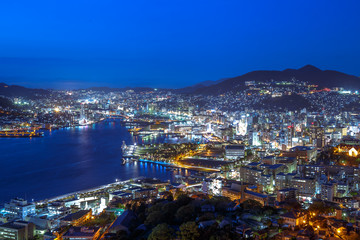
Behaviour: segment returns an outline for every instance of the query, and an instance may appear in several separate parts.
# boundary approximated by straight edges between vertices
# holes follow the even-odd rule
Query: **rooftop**
[[[81,210],[75,213],[70,214],[66,216],[61,220],[65,221],[74,221],[81,218],[90,212],[90,210]]]
[[[225,148],[227,150],[244,150],[245,148],[245,146],[243,145],[226,145]]]
[[[243,191],[247,194],[248,194],[258,197],[263,198],[267,198],[268,196],[264,194],[259,193],[247,190]]]
[[[313,147],[305,146],[296,146],[290,149],[291,153],[293,151],[307,151],[315,149]]]
[[[90,237],[94,235],[99,229],[99,227],[71,227],[63,236],[64,238],[73,237]]]

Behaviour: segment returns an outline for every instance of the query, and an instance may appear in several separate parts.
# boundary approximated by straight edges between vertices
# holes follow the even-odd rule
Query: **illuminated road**
[[[194,166],[182,164],[177,162],[178,163],[170,163],[158,161],[155,161],[143,159],[139,159],[138,161],[144,162],[148,162],[157,164],[172,167],[186,169],[199,171],[212,172],[220,172],[220,170],[215,168],[210,168]]]
[[[215,168],[210,168],[195,166],[180,164],[178,164],[173,167],[177,167],[187,169],[200,171],[211,172],[220,172],[220,170]]]

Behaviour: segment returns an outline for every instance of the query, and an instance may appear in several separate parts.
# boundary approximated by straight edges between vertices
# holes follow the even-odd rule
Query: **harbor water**
[[[150,137],[145,138],[133,137],[119,121],[111,121],[107,120],[100,123],[81,127],[67,128],[45,132],[42,138],[0,138],[0,205],[14,197],[21,197],[30,200],[40,200],[101,185],[110,183],[116,180],[125,180],[142,176],[167,180],[173,177],[172,171],[166,171],[166,167],[156,164],[139,162],[122,164],[122,144],[124,140],[126,144],[154,142],[155,143],[170,141],[166,136]]]

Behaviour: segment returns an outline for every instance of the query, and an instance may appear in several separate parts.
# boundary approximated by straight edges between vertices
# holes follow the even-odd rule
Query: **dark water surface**
[[[148,163],[121,164],[122,155],[121,146],[124,140],[128,145],[134,142],[133,138],[119,122],[109,121],[99,123],[84,127],[69,128],[46,132],[44,138],[0,138],[0,204],[8,201],[13,197],[19,197],[38,200],[114,182],[115,179],[124,180],[140,176],[155,177],[162,179],[170,179],[173,173],[165,171],[165,167]],[[155,141],[163,141],[162,138]]]

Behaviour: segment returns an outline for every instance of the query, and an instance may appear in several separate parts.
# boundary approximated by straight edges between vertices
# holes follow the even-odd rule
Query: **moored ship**
[[[0,137],[16,138],[19,137],[41,137],[43,136],[43,132],[30,131],[22,130],[11,130],[7,131],[0,131]]]

